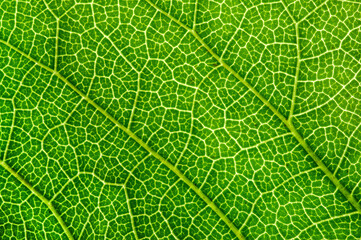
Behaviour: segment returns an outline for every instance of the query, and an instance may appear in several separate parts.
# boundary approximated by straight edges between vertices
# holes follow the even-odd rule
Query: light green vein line
[[[43,201],[51,211],[63,229],[63,230],[68,237],[69,240],[73,240],[74,239],[72,235],[64,222],[59,214],[48,199],[47,199],[40,193],[29,183],[13,169],[5,162],[11,139],[12,133],[13,133],[15,118],[15,112],[14,112],[13,116],[11,129],[10,130],[9,136],[4,153],[3,159],[1,160],[0,161],[0,165],[5,169],[13,176],[16,178],[24,185],[34,194],[42,201]],[[13,104],[14,110],[15,111],[14,102]],[[5,41],[0,40],[3,42]]]
[[[74,240],[73,236],[72,235],[60,215],[49,200],[47,199],[39,192],[29,183],[21,176],[6,163],[4,161],[0,161],[0,165],[6,169],[10,174],[16,178],[24,185],[35,195],[44,203],[45,203],[50,210],[53,214],[61,226],[63,230],[67,236],[69,240]]]
[[[361,4],[361,2],[352,1],[346,0],[340,0],[338,1],[347,3],[356,4]]]
[[[240,239],[245,239],[238,230],[228,218],[204,193],[183,174],[180,170],[173,165],[151,148],[130,130],[121,124],[112,116],[108,113],[91,99],[80,91],[76,87],[60,74],[56,72],[53,73],[63,81],[71,88],[80,95],[90,104],[94,107],[111,121],[122,130],[125,132],[134,140],[161,162],[165,165],[179,177],[184,182],[194,191],[195,191],[197,195],[203,199],[212,210],[216,212],[221,219],[227,224],[236,235]]]
[[[317,164],[320,168],[329,178],[335,185],[338,189],[348,200],[361,214],[361,207],[357,200],[351,195],[348,191],[332,173],[316,154],[306,142],[291,122],[286,119],[269,101],[265,98],[252,86],[246,81],[226,63],[224,63],[222,59],[220,59],[200,37],[196,32],[192,31],[192,33],[198,40],[218,61],[221,64],[239,80],[253,92],[276,116],[278,116],[280,120],[284,123],[301,145]]]
[[[244,236],[242,235],[236,227],[224,213],[216,206],[214,202],[210,199],[190,180],[176,167],[169,162],[155,151],[151,148],[130,130],[117,121],[117,120],[91,99],[78,89],[70,82],[58,72],[44,65],[25,53],[8,43],[0,39],[0,42],[6,45],[15,51],[16,51],[35,63],[41,67],[47,70],[55,75],[60,79],[74,91],[77,93],[95,108],[122,130],[128,134],[128,135],[162,163],[165,165],[173,172],[197,194],[230,228],[234,233],[239,240],[245,240]]]
[[[4,151],[4,155],[2,160],[0,160],[0,162],[5,162],[11,139],[13,133],[15,118],[16,112],[15,108],[14,99],[12,99],[12,102],[13,112],[14,110],[13,114],[11,128],[10,128],[8,140]]]
[[[54,12],[49,6],[45,0],[42,1],[45,6],[49,12],[53,15],[54,18],[58,19],[57,15],[54,13]]]
[[[193,31],[194,30],[188,27],[188,26],[184,24],[180,21],[169,14],[157,6],[151,1],[150,0],[146,0],[146,2],[147,2],[154,8],[158,11],[172,20],[185,29],[189,31]]]
[[[59,42],[59,27],[60,21],[56,14],[54,12],[49,6],[45,0],[43,0],[43,2],[49,12],[52,14],[56,21],[56,27],[55,44],[55,48],[54,65],[54,70],[57,71],[58,59],[58,52],[59,46],[58,48]]]
[[[360,214],[361,212],[361,207],[357,200],[356,199],[341,183],[336,177],[327,167],[311,148],[305,141],[301,135],[298,132],[294,126],[291,122],[286,121],[286,126],[288,127],[295,137],[307,152],[310,155],[320,168],[334,184],[337,188],[347,199],[355,208]]]
[[[300,20],[297,22],[300,23],[305,20],[311,15],[323,6],[329,1],[327,0],[325,1],[318,6],[316,7],[304,17]]]
[[[300,67],[301,57],[300,40],[299,27],[299,23],[300,23],[306,19],[324,5],[329,1],[327,0],[321,4],[310,12],[303,18],[299,21],[297,23],[294,18],[288,10],[287,5],[286,7],[282,0],[282,2],[286,10],[292,19],[295,25],[296,37],[297,58],[296,71],[294,84],[290,111],[288,121],[292,122],[293,115],[294,111],[297,93],[297,86],[299,78]]]
[[[198,0],[195,1],[194,16],[193,21],[193,25],[192,29],[195,30],[196,30],[196,22],[197,18],[198,4]]]
[[[263,198],[264,196],[268,194],[273,193],[279,188],[286,185],[288,183],[300,176],[305,174],[309,174],[311,172],[319,170],[319,167],[316,167],[293,175],[289,178],[285,180],[280,184],[275,187],[274,189],[264,192],[261,193],[254,201],[251,208],[250,213],[252,213],[252,214],[249,214],[243,224],[240,229],[242,229],[246,227],[248,223],[249,219],[250,220],[256,206],[257,205],[259,200]]]
[[[300,56],[300,52],[299,33],[299,27],[297,22],[293,16],[290,12],[287,5],[285,4],[284,0],[281,1],[281,2],[285,10],[289,16],[292,20],[295,26],[296,40],[296,49],[297,53],[296,64],[296,73],[294,78],[294,82],[292,95],[290,111],[288,119],[288,121],[292,121],[295,105],[297,93],[297,85],[299,77],[300,65],[300,60],[301,62]]]
[[[290,12],[287,5],[285,4],[284,0],[281,0],[281,4],[282,4],[285,10],[289,16],[292,20],[295,25],[296,23],[296,21],[292,14]]]
[[[129,197],[127,191],[126,186],[125,188],[125,183],[124,185],[124,191],[126,199],[126,201],[130,217],[132,229],[133,229],[135,237],[136,240],[139,240],[137,232],[134,221],[134,219],[131,208],[130,203]],[[125,182],[127,182],[129,179],[131,175],[132,174],[129,174]]]
[[[297,86],[299,78],[300,67],[301,57],[300,40],[299,27],[299,23],[305,20],[306,19],[325,4],[326,4],[328,0],[326,0],[326,1],[317,7],[315,8],[308,14],[303,18],[300,21],[296,22],[294,18],[288,10],[287,6],[282,2],[287,12],[292,19],[295,25],[296,39],[297,60],[296,67],[296,71],[293,89],[290,112],[288,119],[289,122],[292,122],[295,105],[297,94]]]
[[[325,222],[328,222],[339,219],[346,217],[350,217],[354,215],[359,214],[358,212],[351,212],[349,213],[348,213],[333,217],[330,217],[326,219],[321,220],[310,225],[300,231],[293,239],[298,239],[298,238],[301,234],[309,229]]]
[[[337,188],[357,210],[357,211],[361,213],[361,206],[356,199],[341,183],[333,174],[321,160],[306,142],[291,122],[286,119],[273,105],[252,86],[218,56],[203,40],[198,34],[197,32],[191,29],[161,9],[149,0],[145,0],[157,10],[172,20],[191,33],[208,52],[225,68],[241,82],[254,94],[285,124],[292,134],[298,141],[305,150],[313,159],[320,168],[325,174],[333,183]],[[323,6],[327,1],[321,5],[317,9]],[[300,22],[302,21],[314,11],[313,11],[303,19]]]
[[[54,66],[54,70],[57,71],[58,63],[58,52],[59,46],[58,48],[59,42],[59,22],[60,22],[58,18],[56,20],[56,37],[55,42],[56,40],[55,47],[55,53]]]
[[[45,69],[50,72],[54,73],[55,71],[47,66],[39,62],[25,53],[20,50],[9,43],[5,41],[0,39],[0,43],[2,43],[15,51],[19,53],[23,56],[25,57],[36,64],[37,65]]]
[[[294,83],[293,90],[292,98],[290,111],[288,121],[292,123],[292,119],[294,111],[297,93],[297,86],[299,78],[300,66],[301,55],[299,37],[299,27],[297,22],[295,25],[296,36],[296,40],[297,48],[296,46],[297,54],[297,58],[296,71]]]
[[[129,129],[131,129],[131,127],[136,109],[138,103],[139,93],[141,90],[140,81],[141,83],[141,72],[138,72],[137,87],[136,94],[134,100],[134,102],[132,108],[131,114],[129,118],[129,121],[127,127]]]

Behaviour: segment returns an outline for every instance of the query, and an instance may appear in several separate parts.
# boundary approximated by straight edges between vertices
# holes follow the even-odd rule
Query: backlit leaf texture
[[[103,0],[1,0],[0,9],[0,239],[210,239],[361,239],[361,3],[357,0]]]

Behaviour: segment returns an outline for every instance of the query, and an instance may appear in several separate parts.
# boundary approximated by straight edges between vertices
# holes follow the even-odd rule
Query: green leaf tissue
[[[0,0],[0,240],[42,239],[57,240],[89,239],[162,240],[240,240],[286,239],[309,240],[352,240],[361,239],[361,2],[357,0]]]

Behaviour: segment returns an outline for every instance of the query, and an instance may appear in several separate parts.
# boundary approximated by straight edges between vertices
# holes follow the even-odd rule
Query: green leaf
[[[361,4],[355,0],[251,0],[125,0],[2,0],[0,7],[0,239],[284,239],[361,239]]]

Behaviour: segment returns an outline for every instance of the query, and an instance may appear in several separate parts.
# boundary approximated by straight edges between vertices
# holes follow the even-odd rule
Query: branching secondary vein
[[[226,69],[248,88],[255,95],[284,123],[289,130],[289,134],[292,134],[303,147],[309,156],[311,156],[318,166],[334,184],[337,188],[356,209],[361,214],[361,207],[357,200],[352,195],[340,182],[321,160],[311,148],[292,123],[292,118],[294,115],[295,101],[297,94],[297,84],[299,76],[301,58],[300,54],[299,31],[298,27],[299,23],[305,20],[310,15],[325,4],[327,1],[316,8],[298,22],[291,16],[294,23],[296,31],[297,63],[290,113],[288,119],[282,114],[262,95],[251,85],[226,63],[223,61],[222,57],[218,56],[212,49],[212,47],[207,45],[201,37],[195,30],[196,23],[197,5],[196,3],[195,8],[193,27],[191,28],[158,7],[151,0],[146,0],[149,4],[159,12],[165,15],[173,21],[185,29],[196,38],[203,48],[204,48],[218,61],[220,65]],[[220,217],[230,228],[236,235],[240,239],[245,239],[240,232],[222,211],[196,186],[181,172],[177,169],[176,165],[173,165],[151,148],[130,130],[130,121],[128,126],[124,126],[120,123],[104,109],[88,97],[88,93],[83,93],[63,76],[58,72],[57,67],[59,21],[57,17],[56,41],[55,64],[54,68],[47,67],[7,42],[0,40],[0,42],[8,46],[14,50],[20,53],[31,61],[55,75],[81,96],[86,101],[110,120],[118,127],[124,131],[134,140],[152,155],[163,163],[202,198]],[[4,161],[0,161],[1,165],[33,192],[36,195],[53,211],[51,201],[47,200],[9,166]],[[54,215],[57,217],[65,232],[70,234],[69,239],[72,239],[71,235],[60,216],[54,208]],[[139,90],[139,81],[138,83],[138,92]],[[132,111],[131,120],[133,115]],[[120,55],[122,54],[118,51]]]
[[[146,0],[150,5],[185,29],[189,31],[209,53],[225,68],[248,88],[284,123],[292,134],[298,141],[308,154],[316,163],[325,174],[333,183],[337,188],[347,199],[357,211],[361,213],[361,206],[356,199],[341,183],[331,171],[327,167],[321,160],[317,155],[306,142],[294,126],[291,121],[287,120],[272,104],[251,85],[234,70],[219,57],[204,41],[197,32],[193,30],[161,9],[149,0]],[[298,22],[301,22],[318,9],[328,2],[326,1],[311,12],[304,18]]]
[[[7,154],[9,147],[14,128],[15,117],[15,113],[14,111],[11,128],[9,134],[8,140],[5,148],[4,153],[3,159],[0,160],[0,165],[6,170],[14,177],[18,180],[26,187],[44,203],[46,204],[49,209],[53,214],[61,226],[63,230],[67,236],[69,240],[73,240],[74,239],[68,228],[63,220],[60,215],[49,200],[46,198],[39,192],[28,182],[21,176],[11,167],[5,162],[6,160]],[[2,43],[4,43],[9,46],[10,45],[1,40]],[[13,103],[13,107],[15,111],[15,106]],[[24,79],[26,76],[25,74]]]
[[[46,204],[49,209],[55,217],[61,226],[63,230],[67,236],[69,240],[74,240],[74,239],[68,228],[63,220],[60,215],[49,200],[47,199],[39,192],[29,183],[6,163],[4,161],[0,161],[0,165],[7,170],[10,174],[16,178],[44,203],[45,204]]]
[[[52,73],[64,82],[68,86],[90,104],[97,110],[105,116],[111,121],[118,127],[126,133],[135,141],[139,144],[153,156],[166,166],[173,172],[197,194],[217,215],[223,220],[237,237],[238,239],[243,240],[246,238],[242,235],[236,227],[226,215],[215,204],[210,198],[206,195],[190,180],[176,167],[173,165],[151,148],[142,140],[137,136],[129,129],[124,126],[119,122],[105,110],[77,88],[70,82],[58,72],[57,72],[41,63],[25,53],[13,46],[7,42],[0,40],[0,43],[2,43],[21,54],[41,67]],[[60,223],[61,219],[57,219]],[[49,208],[52,206],[50,203]]]

